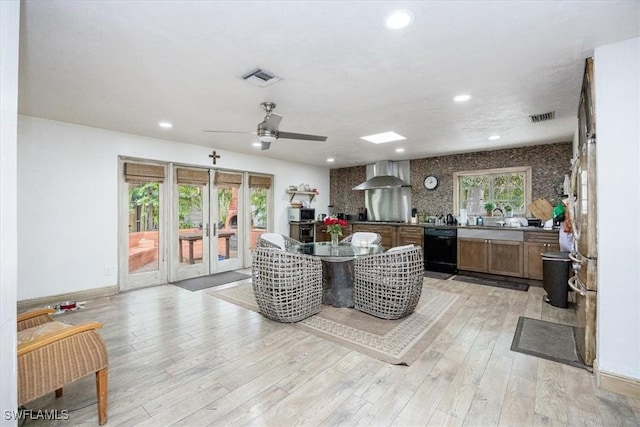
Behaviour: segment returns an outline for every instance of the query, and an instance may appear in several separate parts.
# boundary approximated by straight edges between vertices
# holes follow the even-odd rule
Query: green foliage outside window
[[[525,198],[526,176],[524,172],[516,172],[514,173],[492,173],[462,176],[459,178],[460,192],[460,207],[468,209],[468,214],[477,215],[485,214],[484,204],[493,203],[495,207],[505,210],[505,206],[510,206],[516,215],[524,215],[526,211]]]
[[[129,184],[129,213],[134,216],[139,225],[130,231],[147,231],[158,230],[159,216],[159,183],[155,182],[149,182],[141,184]]]
[[[256,228],[262,228],[266,229],[267,225],[267,189],[261,188],[252,188],[251,191],[250,200],[252,215],[252,226]]]

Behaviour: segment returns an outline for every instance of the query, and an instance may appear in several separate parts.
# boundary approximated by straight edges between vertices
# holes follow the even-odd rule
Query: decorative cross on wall
[[[222,156],[216,154],[216,153],[215,149],[208,157],[212,159],[213,163],[213,165],[216,165],[216,161]]]

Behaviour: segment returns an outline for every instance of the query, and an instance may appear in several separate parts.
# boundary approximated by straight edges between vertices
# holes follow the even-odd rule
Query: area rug
[[[410,365],[429,347],[458,311],[465,297],[423,285],[422,295],[414,313],[402,319],[396,320],[385,320],[374,317],[351,308],[337,308],[327,305],[323,305],[320,313],[292,325],[308,332],[388,363],[400,365]],[[259,313],[251,284],[244,284],[221,290],[211,290],[208,294]]]
[[[461,275],[456,275],[452,280],[482,285],[486,286],[490,286],[503,288],[527,292],[529,288],[528,284],[521,283],[511,282],[504,280],[498,280],[481,278],[469,276]]]
[[[577,350],[574,327],[520,316],[510,350],[581,368],[586,368],[579,356]]]
[[[241,280],[249,278],[252,276],[245,274],[232,271],[198,277],[170,283],[171,284],[193,292]]]

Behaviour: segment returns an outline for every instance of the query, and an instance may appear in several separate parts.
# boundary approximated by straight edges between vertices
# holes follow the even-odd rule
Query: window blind
[[[254,175],[249,175],[249,187],[252,188],[270,188],[272,185],[272,179],[270,176]]]
[[[209,170],[198,170],[181,168],[177,168],[176,172],[177,182],[178,184],[187,185],[195,185],[204,186],[208,184],[209,180]]]
[[[132,183],[160,182],[164,182],[165,174],[165,170],[164,166],[128,162],[124,164],[124,170],[125,182]]]
[[[214,181],[216,186],[222,187],[226,186],[227,187],[239,187],[242,183],[242,174],[237,174],[222,172],[216,172],[215,180]]]

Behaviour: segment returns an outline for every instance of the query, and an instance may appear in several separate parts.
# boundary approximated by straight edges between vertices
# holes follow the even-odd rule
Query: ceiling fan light
[[[275,136],[267,135],[263,135],[258,137],[261,142],[270,143],[275,142],[277,138]]]

